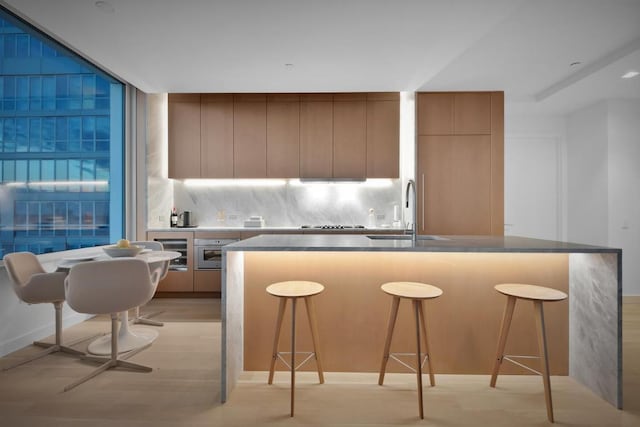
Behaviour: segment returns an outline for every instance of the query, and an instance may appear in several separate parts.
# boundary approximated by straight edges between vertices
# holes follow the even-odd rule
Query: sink
[[[368,238],[374,240],[411,240],[413,236],[405,234],[401,235],[396,235],[380,234],[378,235],[367,235]],[[448,238],[432,235],[418,235],[416,240],[449,240]]]

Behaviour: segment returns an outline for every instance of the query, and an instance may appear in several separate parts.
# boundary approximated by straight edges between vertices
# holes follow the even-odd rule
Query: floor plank
[[[317,385],[317,375],[312,372],[300,372],[297,376],[296,417],[289,418],[289,375],[279,371],[272,386],[266,384],[267,372],[245,372],[238,386],[224,405],[219,404],[221,331],[219,300],[160,299],[152,301],[144,312],[164,311],[154,319],[165,321],[156,343],[130,360],[154,367],[150,374],[120,370],[109,371],[66,393],[62,392],[63,386],[91,371],[94,366],[65,355],[56,354],[0,374],[0,412],[3,426],[52,426],[131,427],[287,425],[343,425],[374,426],[423,425],[463,426],[472,425],[511,426],[534,426],[547,425],[541,380],[534,376],[501,376],[495,389],[489,388],[489,376],[436,375],[437,386],[424,389],[425,421],[418,418],[414,374],[388,374],[384,386],[377,386],[377,374],[325,373],[325,384]],[[623,315],[624,377],[625,409],[620,412],[568,377],[552,377],[552,383],[556,424],[578,426],[640,426],[640,304],[624,304]],[[67,336],[77,337],[109,330],[108,317],[98,317],[64,331]],[[39,350],[30,346],[0,359],[3,364]],[[81,343],[76,347],[83,350],[88,343]],[[138,325],[133,328],[154,328]]]

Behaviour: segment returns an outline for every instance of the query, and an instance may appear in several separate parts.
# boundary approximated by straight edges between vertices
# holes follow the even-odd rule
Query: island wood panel
[[[266,96],[252,96],[248,95],[234,95],[234,125],[233,129],[234,139],[233,149],[234,153],[234,178],[266,178],[267,174],[266,165]]]
[[[419,281],[440,287],[444,292],[442,296],[426,303],[426,313],[434,369],[437,374],[489,374],[492,368],[506,297],[494,290],[494,284],[513,282],[539,284],[568,292],[568,254],[459,253],[301,252],[244,252],[244,371],[266,371],[269,367],[279,299],[265,293],[270,283],[287,280],[304,280],[317,281],[325,286],[325,291],[314,297],[316,309],[323,366],[326,371],[343,372],[375,372],[379,370],[392,298],[380,290],[381,284],[390,281]],[[544,304],[551,374],[568,375],[568,301]],[[507,354],[538,354],[533,307],[531,303],[519,301],[516,305],[513,321],[506,349]],[[391,352],[412,352],[415,348],[415,327],[410,304],[405,299],[401,302]],[[297,351],[309,351],[312,347],[304,304],[300,301],[297,320]],[[288,351],[290,343],[290,304],[282,330],[280,345],[281,351]],[[501,373],[530,373],[508,363],[503,363]],[[406,372],[405,368],[390,360],[388,372]],[[300,369],[315,370],[315,364],[311,362]],[[276,369],[286,369],[279,362]],[[532,366],[537,369],[536,361],[531,361]]]
[[[201,121],[200,102],[200,94],[168,94],[168,121],[170,125],[168,129],[168,177],[175,179],[200,178],[201,173],[200,156]]]
[[[200,148],[201,178],[233,178],[234,174],[234,120],[233,97],[229,94],[201,94],[201,143]]]
[[[267,106],[267,178],[296,178],[300,176],[300,103],[298,99],[291,100],[291,97],[282,98],[277,97],[268,99]]]
[[[491,140],[489,135],[471,135],[469,136],[419,136],[418,157],[418,180],[417,184],[419,197],[418,214],[419,234],[492,235],[491,154]]]
[[[367,126],[366,139],[367,143],[366,152],[366,178],[399,178],[399,125],[400,121],[399,114],[400,107],[397,95],[395,100],[367,100]]]
[[[366,110],[367,104],[364,99],[350,101],[334,100],[333,107],[333,178],[365,179],[366,175],[366,155],[367,141],[366,142],[367,115]]]
[[[333,171],[333,100],[324,101],[308,100],[308,97],[303,97],[300,104],[300,178],[331,178]]]

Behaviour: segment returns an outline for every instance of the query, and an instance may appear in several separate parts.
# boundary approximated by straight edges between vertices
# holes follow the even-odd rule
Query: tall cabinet
[[[418,139],[417,154],[418,230],[420,234],[497,235],[504,235],[504,98],[503,92],[444,92],[430,93],[424,92],[417,95],[417,125]]]

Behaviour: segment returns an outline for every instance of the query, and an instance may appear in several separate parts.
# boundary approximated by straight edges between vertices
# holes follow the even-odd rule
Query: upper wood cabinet
[[[332,178],[333,174],[333,102],[331,94],[314,94],[312,95],[302,95],[300,105],[300,178]]]
[[[399,93],[310,93],[302,94],[169,94],[169,177],[178,179],[191,178],[300,178],[333,179],[397,178],[399,174]]]
[[[300,176],[300,105],[299,96],[295,94],[274,94],[267,97],[267,116],[266,120],[267,126],[266,132],[267,154],[267,178],[296,178]]]
[[[333,178],[366,179],[366,144],[367,113],[366,94],[334,94],[333,111]]]
[[[201,94],[201,127],[200,158],[201,164],[200,169],[202,178],[228,178],[234,176],[234,146],[233,142],[234,134],[234,122],[233,97],[229,94]]]
[[[443,92],[439,93],[420,93],[418,97],[418,135],[438,135],[491,134],[491,92]]]
[[[371,178],[399,178],[399,138],[400,116],[399,93],[371,93],[367,95],[366,140],[366,177]]]
[[[417,170],[418,204],[418,226],[420,234],[497,235],[504,235],[504,92],[462,92],[458,93],[418,93],[417,100],[418,155]]]
[[[267,174],[266,157],[266,95],[244,94],[242,95],[234,95],[234,111],[233,115],[234,131],[233,147],[234,157],[234,178],[266,178]]]
[[[200,94],[171,94],[168,98],[168,115],[169,127],[168,132],[169,144],[168,161],[169,177],[178,179],[195,178],[200,178],[200,159],[201,119]]]

